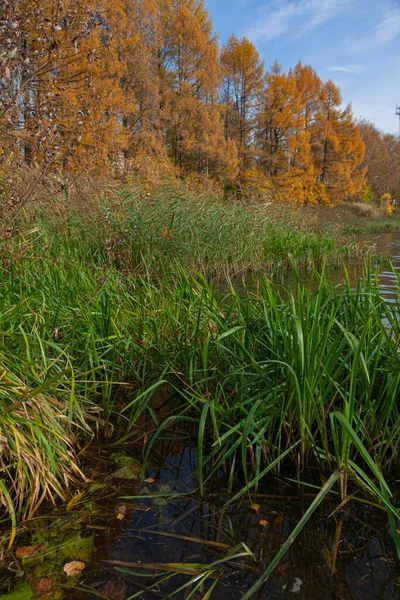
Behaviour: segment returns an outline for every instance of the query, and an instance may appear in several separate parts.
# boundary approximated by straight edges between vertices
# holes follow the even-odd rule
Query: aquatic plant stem
[[[252,587],[242,596],[242,600],[249,600],[262,586],[267,580],[276,566],[284,556],[299,534],[304,528],[310,518],[340,477],[340,472],[335,471],[326,482],[299,522],[290,535],[287,541],[283,544],[281,548],[262,575]]]

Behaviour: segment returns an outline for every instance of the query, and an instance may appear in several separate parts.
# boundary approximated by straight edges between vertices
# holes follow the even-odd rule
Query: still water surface
[[[150,499],[122,500],[130,508],[122,524],[116,524],[115,514],[108,518],[109,533],[98,532],[96,561],[85,581],[98,592],[107,592],[111,583],[124,594],[116,598],[128,598],[152,583],[151,579],[119,573],[114,562],[139,574],[156,572],[151,563],[202,563],[207,566],[225,555],[228,550],[244,542],[255,555],[255,560],[241,559],[222,565],[215,575],[219,581],[212,593],[211,600],[238,600],[258,577],[289,535],[311,502],[313,494],[308,494],[284,480],[267,482],[252,498],[253,505],[247,500],[227,508],[227,478],[221,472],[208,487],[203,498],[195,491],[196,451],[176,440],[160,443],[150,473],[155,482],[145,485],[145,491],[177,493],[177,498],[156,504]],[[314,515],[262,590],[254,597],[260,600],[279,600],[299,598],[306,600],[386,600],[400,598],[400,565],[396,559],[385,512],[362,502],[350,502],[345,512],[329,518],[339,501],[335,497],[327,500]],[[178,575],[149,592],[143,591],[137,597],[144,600],[166,598],[191,578],[187,575]],[[192,597],[203,600],[215,578],[206,581],[202,589]],[[93,600],[97,597],[88,591],[76,597]],[[172,597],[185,599],[193,586]],[[94,517],[93,523],[104,524],[104,517]],[[138,495],[138,488],[133,485],[129,494]]]
[[[359,236],[359,239],[369,245],[375,245],[378,253],[382,253],[390,256],[393,269],[386,267],[382,267],[379,272],[379,283],[383,296],[388,300],[392,302],[396,301],[398,288],[397,277],[400,273],[400,231],[395,232],[389,232],[365,236]]]

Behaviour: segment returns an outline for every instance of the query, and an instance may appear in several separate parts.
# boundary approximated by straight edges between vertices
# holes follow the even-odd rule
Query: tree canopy
[[[0,0],[3,17],[0,29],[0,144],[3,161],[12,158],[17,164],[52,170],[122,175],[164,167],[179,176],[209,179],[241,190],[249,184],[262,195],[302,203],[336,203],[348,197],[361,197],[365,190],[367,168],[378,169],[378,158],[365,157],[365,142],[377,136],[365,124],[357,125],[350,106],[343,107],[340,92],[332,81],[323,82],[312,67],[299,63],[286,74],[276,62],[267,72],[256,48],[248,39],[231,36],[220,50],[211,17],[201,0]]]

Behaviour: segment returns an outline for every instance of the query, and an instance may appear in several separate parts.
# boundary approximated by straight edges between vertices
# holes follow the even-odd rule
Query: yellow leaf
[[[44,546],[41,544],[35,544],[37,545],[20,547],[16,549],[16,557],[20,559],[22,558],[26,558],[31,556],[36,552]]]
[[[262,520],[261,521],[260,519],[259,524],[264,527],[268,525],[268,521],[264,519]]]
[[[122,505],[117,507],[117,514],[116,516],[118,520],[122,520],[125,518],[127,510],[127,507],[124,505]]]
[[[85,563],[80,561],[71,561],[73,562],[66,563],[63,568],[64,574],[68,577],[73,577],[81,572],[85,567]]]
[[[66,509],[68,511],[72,510],[75,506],[82,498],[84,496],[84,492],[78,492],[68,503]]]

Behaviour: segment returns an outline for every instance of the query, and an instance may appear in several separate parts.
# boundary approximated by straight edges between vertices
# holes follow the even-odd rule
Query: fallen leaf
[[[68,511],[72,510],[77,503],[81,500],[84,495],[84,492],[78,492],[68,503],[66,509]]]
[[[268,521],[264,519],[262,520],[261,521],[260,519],[259,524],[264,527],[268,525]]]
[[[155,479],[154,479],[150,477],[150,478],[144,480],[144,483],[154,483],[155,481]]]
[[[208,324],[208,328],[210,332],[218,334],[219,332],[219,331],[215,324],[211,322]]]
[[[273,523],[274,531],[279,532],[280,532],[281,529],[284,523],[284,520],[282,516],[278,516],[274,521]]]
[[[117,513],[116,515],[117,519],[122,520],[125,518],[127,511],[127,507],[124,505],[122,505],[117,507]]]
[[[0,453],[1,455],[7,446],[8,444],[8,441],[6,437],[2,435],[0,435]]]
[[[126,587],[124,582],[120,580],[115,580],[107,582],[107,583],[102,591],[103,595],[111,600],[125,600],[127,594],[126,591]]]
[[[37,545],[21,547],[16,549],[16,557],[20,559],[22,558],[26,558],[31,556],[38,550],[42,547],[42,544],[35,544]]]
[[[255,511],[258,512],[259,508],[260,510],[260,505],[256,503],[252,503],[250,508]]]
[[[288,590],[293,593],[297,593],[300,592],[303,582],[300,578],[296,577],[295,576],[292,587]],[[286,584],[282,586],[282,589],[285,590],[288,588],[288,585]]]
[[[80,561],[71,561],[73,562],[66,563],[63,568],[64,574],[68,577],[73,577],[82,571],[85,567],[85,563],[84,563]]]
[[[37,595],[40,596],[46,594],[51,591],[54,585],[54,580],[50,578],[40,578],[42,579],[38,579],[31,581],[32,586],[36,596]]]

